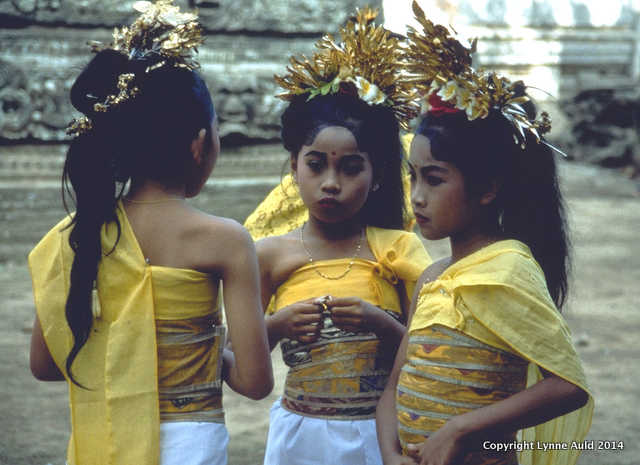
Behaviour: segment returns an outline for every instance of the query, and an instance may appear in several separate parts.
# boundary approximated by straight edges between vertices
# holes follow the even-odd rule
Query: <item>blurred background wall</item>
[[[462,38],[478,38],[478,49],[474,65],[499,70],[544,90],[556,98],[571,98],[581,91],[596,88],[627,86],[637,82],[640,72],[640,30],[638,26],[638,7],[640,3],[626,0],[427,0],[418,1],[432,21],[452,26]],[[411,0],[384,0],[387,27],[402,34],[407,23],[417,26],[412,20]]]
[[[474,58],[474,66],[498,71],[539,89],[529,89],[540,106],[551,114],[554,128],[549,138],[569,154],[571,158],[607,167],[620,168],[631,178],[640,173],[640,154],[638,132],[640,125],[640,0],[418,0],[426,14],[435,22],[452,26],[462,39],[478,38],[477,52]],[[403,34],[412,19],[411,0],[383,0],[387,28]]]
[[[69,90],[75,77],[91,56],[86,41],[97,40],[109,44],[113,27],[132,21],[135,16],[131,7],[133,1],[107,0],[0,0],[0,151],[0,181],[11,182],[58,177],[67,139],[64,129],[75,114],[68,100]],[[226,146],[275,141],[279,136],[279,117],[285,103],[275,98],[276,88],[272,78],[275,73],[282,73],[291,53],[310,53],[314,42],[325,32],[335,32],[356,8],[367,4],[380,5],[380,1],[348,0],[223,0],[217,1],[195,0],[178,0],[174,3],[186,9],[198,9],[206,34],[206,43],[200,50],[199,58],[203,73],[213,95],[220,122],[220,133]]]
[[[437,22],[452,25],[462,37],[480,39],[475,65],[504,72],[546,91],[532,91],[537,100],[547,101],[556,124],[553,137],[576,157],[609,166],[636,166],[629,173],[635,174],[639,165],[637,151],[638,82],[640,70],[639,0],[419,0],[428,15]],[[77,73],[89,59],[87,40],[109,41],[112,27],[132,20],[131,1],[105,0],[0,0],[0,151],[0,180],[11,181],[57,176],[67,139],[63,130],[74,114],[68,100],[68,91]],[[226,147],[277,141],[283,102],[273,97],[277,91],[271,76],[284,70],[288,55],[312,51],[312,43],[325,32],[335,32],[356,7],[368,4],[382,8],[387,27],[402,34],[411,18],[410,0],[176,0],[181,7],[199,10],[208,37],[199,54],[203,72],[213,93],[221,125],[221,136]]]

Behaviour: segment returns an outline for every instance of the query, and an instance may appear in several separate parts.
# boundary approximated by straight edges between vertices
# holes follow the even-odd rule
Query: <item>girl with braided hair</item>
[[[54,227],[29,255],[37,314],[31,341],[31,370],[40,381],[64,380],[68,381],[72,430],[67,457],[68,465],[103,464],[121,465],[226,464],[228,438],[222,407],[222,381],[243,395],[259,400],[269,393],[273,384],[267,339],[260,300],[258,263],[253,242],[245,229],[234,221],[195,210],[184,199],[198,195],[212,171],[220,149],[215,111],[207,87],[189,53],[201,40],[195,14],[180,13],[168,0],[156,3],[135,2],[142,15],[128,28],[115,31],[113,46],[99,51],[75,81],[70,93],[73,106],[86,115],[69,126],[73,136],[64,167],[67,194],[71,194],[77,210]],[[234,342],[233,351],[225,349],[225,327],[222,322],[221,289],[223,282],[225,319]]]

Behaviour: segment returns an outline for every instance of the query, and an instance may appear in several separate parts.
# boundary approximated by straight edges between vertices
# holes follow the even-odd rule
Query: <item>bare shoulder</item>
[[[279,283],[285,280],[293,271],[306,263],[308,259],[300,244],[299,235],[295,230],[291,232],[283,235],[264,238],[256,242],[256,248],[261,270],[261,272],[270,275],[274,283]]]
[[[234,260],[241,260],[246,257],[255,255],[255,248],[253,240],[247,230],[239,223],[233,219],[196,212],[188,228],[185,228],[185,234],[182,242],[189,251],[192,261],[196,264],[195,269],[212,272],[220,272]]]
[[[297,241],[293,237],[292,233],[288,233],[283,235],[266,237],[261,239],[256,242],[257,253],[261,260],[266,259],[276,258],[284,253],[290,247],[297,245]]]

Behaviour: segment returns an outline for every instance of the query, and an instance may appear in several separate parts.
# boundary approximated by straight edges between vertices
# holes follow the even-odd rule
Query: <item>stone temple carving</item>
[[[276,140],[279,135],[279,118],[285,104],[274,97],[277,91],[272,74],[283,72],[290,54],[310,52],[315,41],[325,32],[335,32],[356,7],[368,5],[380,6],[382,1],[348,0],[177,0],[176,4],[187,9],[198,9],[207,34],[206,44],[199,50],[202,71],[214,97],[222,138],[239,142],[247,140]],[[112,28],[133,19],[131,1],[101,0],[13,0],[0,2],[0,141],[66,141],[65,126],[76,115],[68,100],[68,94],[74,78],[91,57],[86,44],[89,39],[109,42]]]

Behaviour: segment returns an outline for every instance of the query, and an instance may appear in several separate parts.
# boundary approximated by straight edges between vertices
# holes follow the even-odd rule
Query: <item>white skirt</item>
[[[229,440],[228,432],[225,425],[220,423],[200,422],[160,422],[160,465],[227,465],[227,448]]]
[[[357,420],[329,420],[303,416],[284,409],[278,399],[272,407],[270,413],[270,422],[265,454],[264,465],[383,465],[377,439],[375,419]]]

